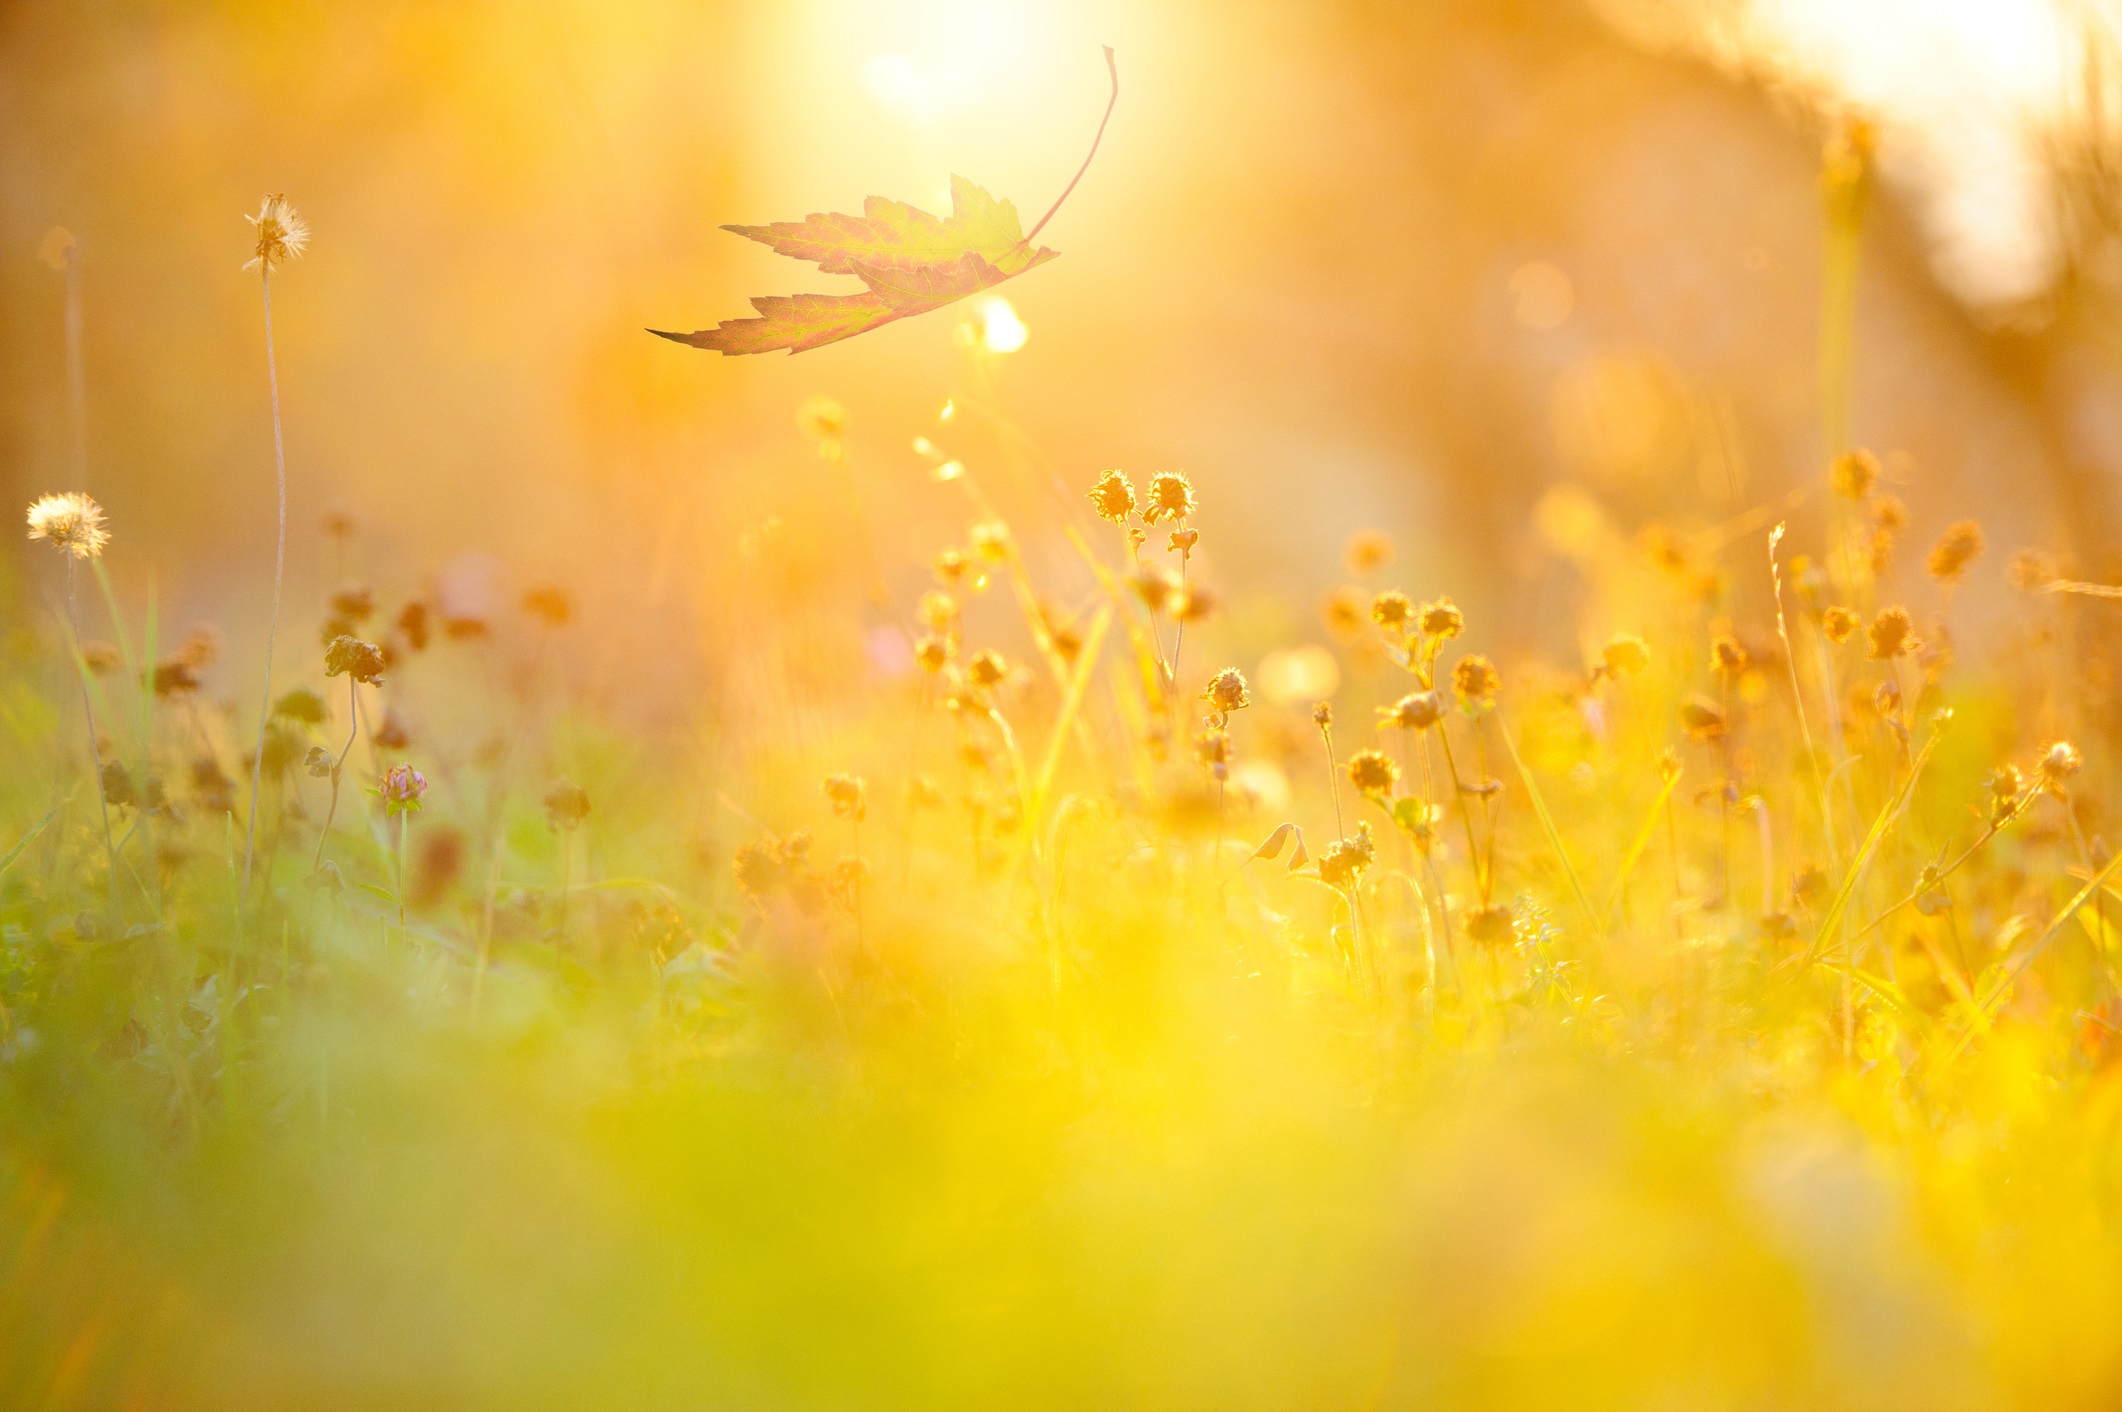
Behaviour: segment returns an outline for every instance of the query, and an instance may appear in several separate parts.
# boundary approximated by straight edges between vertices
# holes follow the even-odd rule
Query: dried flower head
[[[1445,596],[1422,605],[1417,616],[1417,625],[1425,636],[1440,641],[1456,638],[1462,632],[1464,624],[1463,614],[1450,597]]]
[[[1163,612],[1184,594],[1178,575],[1168,570],[1151,564],[1140,564],[1128,577],[1129,586],[1152,614]]]
[[[958,618],[958,606],[952,597],[938,590],[928,590],[921,598],[917,611],[922,622],[932,632],[945,635],[954,632]]]
[[[375,644],[342,633],[329,644],[325,652],[326,676],[350,675],[355,681],[370,684],[379,683],[385,664],[383,651]]]
[[[1366,624],[1367,598],[1361,589],[1352,585],[1345,585],[1331,591],[1319,601],[1320,620],[1335,636],[1350,637],[1362,632]]]
[[[2040,762],[2039,769],[2044,781],[2053,786],[2059,786],[2077,773],[2082,767],[2082,754],[2068,742],[2058,741],[2053,743]]]
[[[786,878],[786,865],[779,841],[770,838],[748,842],[739,846],[733,858],[733,873],[738,886],[747,897],[755,901],[762,900],[778,888]]]
[[[1730,634],[1720,634],[1713,639],[1711,654],[1711,668],[1730,677],[1736,677],[1744,672],[1750,661],[1750,656],[1745,646]]]
[[[1493,699],[1500,685],[1498,672],[1486,656],[1470,655],[1459,659],[1454,668],[1452,678],[1454,691],[1462,707],[1471,708],[1485,705]]]
[[[522,606],[526,614],[550,628],[559,628],[567,625],[573,617],[574,606],[571,594],[563,587],[551,584],[533,586],[523,594]]]
[[[1122,470],[1107,470],[1088,495],[1097,516],[1117,524],[1124,523],[1133,513],[1137,503],[1135,490]]]
[[[101,507],[83,492],[64,492],[41,497],[29,506],[27,515],[28,538],[46,540],[62,551],[81,559],[99,556],[109,540]]]
[[[388,813],[399,814],[417,811],[429,784],[420,772],[408,765],[393,766],[383,775],[377,793],[384,799]]]
[[[1388,590],[1378,594],[1372,599],[1369,612],[1371,620],[1389,632],[1404,633],[1413,617],[1414,607],[1408,596],[1397,590]]]
[[[1188,558],[1199,543],[1200,533],[1197,528],[1186,527],[1170,531],[1167,544],[1169,551],[1180,554],[1183,559]]]
[[[1848,607],[1836,605],[1827,608],[1822,615],[1821,626],[1824,635],[1830,643],[1838,645],[1847,641],[1854,635],[1861,623],[1859,616]]]
[[[395,619],[395,625],[409,647],[415,652],[424,651],[428,643],[430,634],[431,610],[426,600],[418,597],[408,600]]]
[[[1216,674],[1208,683],[1202,694],[1214,710],[1225,715],[1248,706],[1250,702],[1248,684],[1238,668],[1226,668]]]
[[[304,768],[312,778],[328,778],[334,771],[335,763],[331,752],[322,746],[310,746],[304,757]]]
[[[953,593],[979,593],[987,586],[986,576],[964,552],[955,548],[946,548],[938,553],[933,561],[932,568],[938,582]]]
[[[2054,560],[2042,551],[2026,547],[2014,553],[2007,566],[2007,578],[2013,587],[2023,592],[2031,593],[2043,591],[2060,576]]]
[[[554,832],[571,831],[585,821],[591,809],[589,797],[584,789],[564,777],[555,781],[543,798],[549,826]]]
[[[1320,701],[1313,706],[1312,713],[1312,719],[1315,725],[1323,731],[1330,728],[1333,718],[1333,709],[1330,702]]]
[[[832,775],[823,780],[822,789],[835,817],[859,823],[866,817],[866,786],[861,778],[849,775]]]
[[[1165,519],[1183,520],[1195,511],[1196,505],[1193,487],[1185,475],[1178,472],[1161,472],[1151,478],[1147,488],[1147,503],[1143,512],[1144,522],[1153,525]]]
[[[368,588],[355,586],[340,589],[334,592],[329,601],[329,610],[332,617],[351,626],[360,624],[372,615],[374,610],[374,596]]]
[[[988,690],[998,685],[1007,677],[1008,669],[1006,661],[999,652],[989,649],[976,654],[967,665],[966,673],[968,682],[977,689]]]
[[[119,808],[130,806],[138,801],[131,774],[121,762],[111,761],[104,764],[101,770],[100,781],[103,800],[109,806]]]
[[[1985,538],[1978,521],[1964,520],[1948,526],[1941,534],[1927,557],[1926,569],[1933,578],[1945,583],[1956,582],[1985,548]]]
[[[307,688],[295,688],[283,694],[273,705],[273,715],[307,725],[319,725],[326,719],[326,704],[319,694]]]
[[[1405,695],[1392,706],[1378,708],[1378,722],[1381,727],[1389,726],[1407,730],[1420,730],[1429,728],[1442,718],[1445,706],[1442,694],[1434,689]]]
[[[1679,720],[1690,737],[1698,741],[1714,740],[1723,736],[1727,729],[1727,718],[1723,708],[1708,697],[1697,695],[1683,701],[1679,709]]]
[[[1870,657],[1875,660],[1890,660],[1910,652],[1917,644],[1913,634],[1912,618],[1905,607],[1893,606],[1881,610],[1874,618],[1867,630]]]
[[[914,642],[914,658],[923,671],[933,673],[942,671],[952,658],[952,647],[948,638],[932,634],[925,634]]]
[[[101,640],[90,640],[80,644],[80,654],[83,665],[94,675],[104,676],[122,664],[122,654],[115,645]]]
[[[1345,553],[1346,562],[1350,572],[1358,576],[1366,575],[1384,567],[1392,562],[1396,552],[1394,541],[1383,532],[1375,529],[1365,529],[1355,533],[1348,540]]]
[[[258,215],[244,217],[254,226],[255,244],[253,258],[242,267],[246,270],[255,268],[268,275],[274,267],[303,254],[310,238],[309,229],[283,195],[270,194],[263,197]]]
[[[1879,482],[1881,469],[1878,459],[1868,450],[1857,449],[1843,453],[1832,461],[1829,472],[1830,485],[1836,495],[1849,500],[1860,502],[1868,498]]]
[[[198,690],[202,683],[197,671],[193,664],[179,654],[155,663],[150,676],[151,689],[159,697],[177,697]]]
[[[410,731],[404,720],[395,709],[387,709],[381,723],[376,726],[371,737],[372,742],[379,750],[402,751],[412,743]]]
[[[969,532],[969,539],[972,550],[977,557],[992,562],[1003,562],[1009,557],[1011,541],[1008,527],[1002,521],[989,521],[973,525]]]
[[[1515,936],[1515,919],[1511,908],[1504,904],[1488,904],[1469,909],[1465,919],[1465,930],[1470,939],[1490,947],[1499,947],[1512,941]]]
[[[1369,796],[1390,797],[1397,785],[1399,774],[1398,764],[1390,756],[1379,750],[1367,749],[1357,753],[1348,760],[1345,771],[1351,783],[1359,792]]]
[[[1375,845],[1367,822],[1359,823],[1355,836],[1338,840],[1327,849],[1320,861],[1320,879],[1331,886],[1345,889],[1353,886],[1359,879],[1362,872],[1369,867],[1375,857]]]
[[[1617,634],[1601,649],[1601,660],[1608,671],[1615,675],[1635,675],[1645,670],[1649,663],[1648,647],[1641,638],[1630,634]]]
[[[1905,502],[1898,497],[1890,494],[1881,494],[1872,499],[1867,507],[1867,513],[1878,534],[1889,539],[1905,530],[1909,523],[1909,512]]]
[[[1192,583],[1184,586],[1171,606],[1171,614],[1178,622],[1191,623],[1204,621],[1214,615],[1221,607],[1221,601],[1215,590],[1204,584]]]

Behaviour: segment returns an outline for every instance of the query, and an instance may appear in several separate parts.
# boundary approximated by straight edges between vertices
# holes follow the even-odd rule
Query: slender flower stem
[[[346,744],[333,764],[331,772],[331,794],[326,819],[320,832],[317,851],[312,870],[313,875],[322,867],[324,849],[335,815],[344,764],[359,734],[358,680],[349,675],[350,713],[350,729]]]
[[[119,910],[116,850],[110,826],[108,801],[104,783],[96,723],[84,665],[78,619],[76,586],[77,572],[76,562],[70,555],[67,564],[67,594],[69,627],[73,638],[75,669],[81,690],[83,707],[106,846],[108,885],[113,915]]]
[[[254,858],[258,807],[266,733],[270,715],[272,666],[284,577],[287,507],[284,444],[273,340],[270,298],[270,263],[261,266],[261,284],[276,465],[277,511],[275,574],[261,691],[261,703],[248,816],[243,887],[238,899],[237,914],[239,935],[244,908],[247,904]]]

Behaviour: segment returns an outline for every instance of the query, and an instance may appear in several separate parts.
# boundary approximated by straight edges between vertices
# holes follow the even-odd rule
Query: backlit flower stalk
[[[271,318],[270,276],[274,267],[302,254],[309,240],[309,229],[281,194],[264,196],[257,216],[245,216],[255,229],[255,254],[242,268],[260,271],[276,467],[277,508],[275,574],[261,691],[261,703],[247,826],[243,886],[238,901],[239,923],[249,893],[255,850],[256,826],[266,732],[270,716],[273,653],[284,580],[287,505],[284,442]]]
[[[109,540],[100,506],[85,493],[76,491],[41,497],[28,508],[28,538],[48,541],[66,556],[68,622],[82,694],[82,702],[105,839],[110,899],[114,914],[118,908],[116,859],[94,711],[89,691],[77,611],[76,572],[79,561],[98,557]]]

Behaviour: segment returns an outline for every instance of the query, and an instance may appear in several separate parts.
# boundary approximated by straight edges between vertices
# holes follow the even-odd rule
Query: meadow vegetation
[[[128,526],[76,489],[30,507],[44,594],[11,585],[0,718],[0,1402],[17,1407],[1630,1407],[2107,1407],[2122,1396],[2122,900],[2113,848],[2116,605],[2040,546],[1989,545],[1973,520],[1921,544],[1879,459],[1839,443],[1795,495],[1720,524],[1619,525],[1583,490],[1546,501],[1542,526],[1585,571],[1580,658],[1521,659],[1377,526],[1349,524],[1345,582],[1289,642],[1233,662],[1221,620],[1244,568],[1216,557],[1213,468],[1109,470],[960,457],[954,428],[1002,408],[954,399],[915,450],[963,528],[920,585],[862,516],[855,413],[821,397],[800,410],[826,512],[729,532],[749,713],[713,708],[679,745],[585,708],[552,644],[589,630],[565,585],[528,583],[494,612],[455,613],[412,564],[377,564],[319,604],[287,603],[267,682],[220,680],[219,643],[112,589]],[[1955,650],[1972,567],[2007,560],[2014,629],[1977,653]],[[1869,146],[1845,132],[1827,161],[1831,235],[1860,224]],[[1827,327],[1831,435],[1847,425],[1849,270],[1831,269]],[[301,250],[291,209],[268,202],[255,219],[263,288]],[[833,616],[871,620],[856,689],[819,665]],[[337,515],[288,546],[345,564],[369,528]],[[842,602],[817,601],[818,564],[858,565]]]

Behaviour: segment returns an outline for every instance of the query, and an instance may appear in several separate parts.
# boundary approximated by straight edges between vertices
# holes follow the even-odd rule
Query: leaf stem
[[[1028,245],[1053,217],[1086,173],[1096,152],[1117,101],[1119,86],[1115,56],[1111,46],[1102,46],[1111,79],[1111,94],[1107,108],[1083,164],[1057,199],[1019,244]]]

